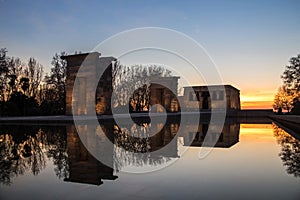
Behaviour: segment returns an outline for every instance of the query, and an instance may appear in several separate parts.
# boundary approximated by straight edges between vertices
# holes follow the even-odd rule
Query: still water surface
[[[128,136],[128,132],[132,131],[136,133],[145,132],[151,124],[144,123],[129,130],[122,129],[112,123],[103,123],[101,126],[107,133],[98,137],[109,137],[115,144],[108,155],[111,159],[111,167],[105,165],[97,160],[90,154],[82,143],[73,124],[57,125],[26,125],[22,124],[6,125],[0,125],[0,199],[126,199],[219,199],[223,198],[230,199],[300,199],[300,142],[296,139],[273,123],[240,123],[240,122],[227,121],[216,145],[208,156],[202,159],[197,158],[207,131],[207,124],[190,124],[184,128],[184,134],[171,144],[174,139],[179,126],[176,122],[165,125],[160,132],[151,138],[137,139]],[[139,174],[125,173],[121,171],[127,168],[144,168],[162,165],[175,159],[178,161],[162,169],[152,172]],[[120,154],[120,149],[133,152],[141,152],[143,156],[136,158],[117,159]],[[166,145],[172,145],[167,153],[155,157],[147,156],[149,152],[154,152]],[[199,126],[198,131],[195,135],[188,131],[194,126]],[[179,156],[178,149],[185,146],[187,150],[184,154]]]

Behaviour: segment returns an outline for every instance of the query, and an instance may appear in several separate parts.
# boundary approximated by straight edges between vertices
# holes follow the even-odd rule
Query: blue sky
[[[33,55],[46,69],[50,67],[51,57],[57,52],[66,51],[71,54],[77,50],[84,52],[92,50],[100,42],[114,34],[128,29],[149,26],[161,27],[173,29],[186,34],[201,44],[208,52],[219,68],[225,83],[233,84],[241,90],[243,96],[264,95],[273,93],[281,83],[280,76],[290,57],[300,53],[300,1],[275,1],[242,1],[238,0],[218,1],[138,1],[133,0],[111,1],[104,2],[98,1],[11,1],[1,0],[0,5],[0,22],[1,26],[0,37],[0,47],[6,47],[10,55],[20,57],[25,60]]]

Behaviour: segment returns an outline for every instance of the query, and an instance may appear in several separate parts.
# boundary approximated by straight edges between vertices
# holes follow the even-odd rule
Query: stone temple
[[[67,61],[66,92],[66,115],[88,115],[91,111],[96,109],[97,114],[111,114],[110,106],[112,91],[112,66],[116,59],[112,57],[100,57],[101,54],[97,52],[88,53],[65,56],[61,57]],[[79,68],[83,65],[85,69],[83,72],[79,72]],[[98,84],[96,91],[96,95],[92,84]],[[78,83],[78,87],[74,88],[74,84],[77,77]],[[98,82],[97,75],[98,77],[100,73],[102,76]],[[76,107],[74,114],[73,112],[72,106]]]
[[[230,85],[210,85],[208,86],[196,86],[184,87],[184,93],[183,100],[186,110],[206,110],[215,109],[219,108],[224,107],[229,111],[240,110],[240,91],[236,88]],[[222,105],[225,103],[227,105]]]
[[[66,95],[66,115],[89,115],[95,113],[98,115],[108,114],[112,114],[111,103],[111,99],[113,91],[113,67],[117,60],[115,57],[101,57],[101,53],[96,52],[88,53],[65,56],[61,57],[67,61]],[[187,111],[202,110],[209,110],[220,107],[226,107],[228,112],[240,111],[240,91],[231,85],[194,86],[188,87],[184,87],[184,95],[178,97],[177,94],[179,77],[174,76],[172,77],[158,77],[151,79],[149,101],[150,106],[155,104],[159,104],[163,106],[167,112],[178,112],[182,108]],[[161,107],[156,107],[155,112],[162,112]],[[83,71],[78,70],[81,66],[85,67]],[[180,100],[181,104],[179,106],[178,100]],[[100,79],[98,78],[102,75]]]

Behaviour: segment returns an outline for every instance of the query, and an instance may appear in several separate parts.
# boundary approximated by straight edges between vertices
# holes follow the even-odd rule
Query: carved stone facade
[[[240,91],[236,88],[230,85],[214,85],[210,86],[200,86],[184,87],[184,94],[183,98],[184,106],[186,110],[207,110],[221,108],[225,108],[229,111],[236,110],[240,110]]]
[[[157,104],[162,105],[166,110],[166,112],[178,112],[179,108],[177,96],[178,81],[179,77],[162,77],[158,78],[152,78],[151,81],[152,82],[150,86],[150,104],[151,106]],[[156,107],[156,112],[162,112],[162,111],[161,107]]]
[[[96,110],[97,114],[111,114],[110,102],[112,91],[112,63],[117,60],[112,57],[100,57],[101,54],[97,52],[88,53],[65,56],[61,57],[67,61],[66,95],[66,115],[88,115]],[[84,68],[84,70],[79,71],[80,66]],[[74,87],[75,83],[75,79],[77,79],[76,87]],[[99,81],[99,77],[102,73],[102,75]],[[75,111],[73,114],[73,106]]]

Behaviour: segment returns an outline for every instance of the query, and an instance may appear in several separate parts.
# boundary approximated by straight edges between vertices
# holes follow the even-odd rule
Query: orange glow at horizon
[[[271,101],[241,101],[241,109],[272,109],[272,104],[274,103]]]
[[[260,142],[273,142],[274,140],[274,135],[273,131],[272,124],[240,124],[240,139],[243,139],[244,141],[248,140],[247,141],[255,140],[259,139]]]
[[[240,96],[241,102],[241,109],[272,109],[273,101],[275,92],[271,91],[267,92],[261,93],[253,93],[241,94],[241,98]]]

